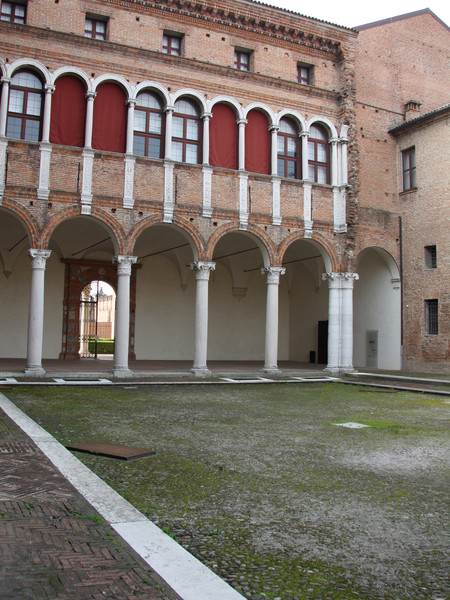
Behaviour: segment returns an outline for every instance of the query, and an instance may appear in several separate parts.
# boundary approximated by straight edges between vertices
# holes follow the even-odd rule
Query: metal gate
[[[97,295],[94,297],[90,297],[86,300],[81,300],[80,305],[80,348],[79,353],[81,358],[97,358],[98,328],[98,299]]]

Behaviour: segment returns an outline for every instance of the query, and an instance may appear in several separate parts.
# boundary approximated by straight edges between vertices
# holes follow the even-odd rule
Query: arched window
[[[225,103],[217,103],[212,110],[212,117],[210,123],[210,165],[236,170],[238,167],[238,134],[235,111]]]
[[[121,153],[125,152],[126,112],[126,97],[124,92],[120,86],[111,82],[103,82],[97,88],[97,94],[94,103],[94,115],[92,135],[92,147],[99,150],[113,152]]]
[[[20,139],[28,141],[39,141],[41,130],[41,121],[43,105],[43,85],[41,81],[35,74],[25,71],[21,71],[13,76],[11,81],[9,99],[8,109],[7,130],[6,135],[11,138]]]
[[[268,121],[266,116],[260,111],[255,109],[250,111],[247,116],[247,121],[245,139],[245,167],[247,171],[255,173],[270,174],[270,150],[271,146],[270,137],[270,133],[268,129]]]
[[[176,161],[184,162],[192,164],[197,164],[199,160],[200,120],[198,108],[195,103],[187,99],[181,99],[176,101],[172,124],[172,158]]]
[[[308,159],[309,179],[312,181],[323,184],[330,184],[330,155],[327,131],[321,125],[312,125],[310,128],[310,133],[308,141]]]
[[[146,92],[138,94],[134,116],[134,124],[133,151],[135,155],[156,158],[162,158],[162,126],[163,122],[162,115],[163,106],[161,101],[157,95]]]
[[[56,80],[55,89],[52,97],[51,112],[50,137],[50,142],[57,144],[79,147],[83,147],[84,142],[86,111],[86,91],[85,86],[81,80],[74,76],[70,75],[63,75]]]
[[[296,179],[301,179],[301,147],[297,129],[295,122],[291,119],[287,118],[283,118],[280,122],[280,128],[277,137],[277,152],[278,176]]]

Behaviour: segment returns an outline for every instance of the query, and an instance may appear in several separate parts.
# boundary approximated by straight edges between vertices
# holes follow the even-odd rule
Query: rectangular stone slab
[[[124,460],[133,460],[147,457],[155,454],[155,450],[130,447],[122,445],[112,444],[97,442],[87,442],[89,443],[75,444],[71,444],[66,446],[67,449],[97,455]]]

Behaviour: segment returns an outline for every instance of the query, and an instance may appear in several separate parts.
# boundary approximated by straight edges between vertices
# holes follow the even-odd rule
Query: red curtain
[[[210,155],[209,159],[211,165],[225,168],[234,169],[238,168],[237,160],[238,150],[238,133],[236,121],[236,115],[231,107],[223,103],[219,103],[214,106],[212,110],[212,117],[210,121]]]
[[[92,137],[92,147],[99,150],[122,153],[125,152],[126,118],[126,98],[125,94],[119,86],[109,81],[98,86],[97,90],[97,95],[94,102],[94,117]]]
[[[86,110],[85,87],[82,81],[76,77],[69,75],[64,75],[56,80],[55,90],[52,97],[50,132],[50,142],[57,144],[80,147],[84,147],[84,139]]]
[[[268,122],[266,116],[261,112],[257,110],[253,110],[248,113],[247,118],[248,122],[246,126],[245,141],[245,170],[251,172],[265,174],[270,174],[270,148],[271,146],[270,133],[268,129]]]

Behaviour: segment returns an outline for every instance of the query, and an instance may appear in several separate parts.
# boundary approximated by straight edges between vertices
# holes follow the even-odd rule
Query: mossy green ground
[[[116,490],[249,599],[374,600],[442,600],[449,595],[446,560],[448,544],[448,404],[439,396],[407,393],[367,393],[367,389],[332,383],[320,384],[230,385],[185,386],[169,385],[80,388],[15,388],[7,391],[8,397],[64,444],[99,441],[156,449],[153,457],[129,463],[81,454],[76,455]],[[335,424],[349,422],[364,423],[371,427],[351,430]]]

